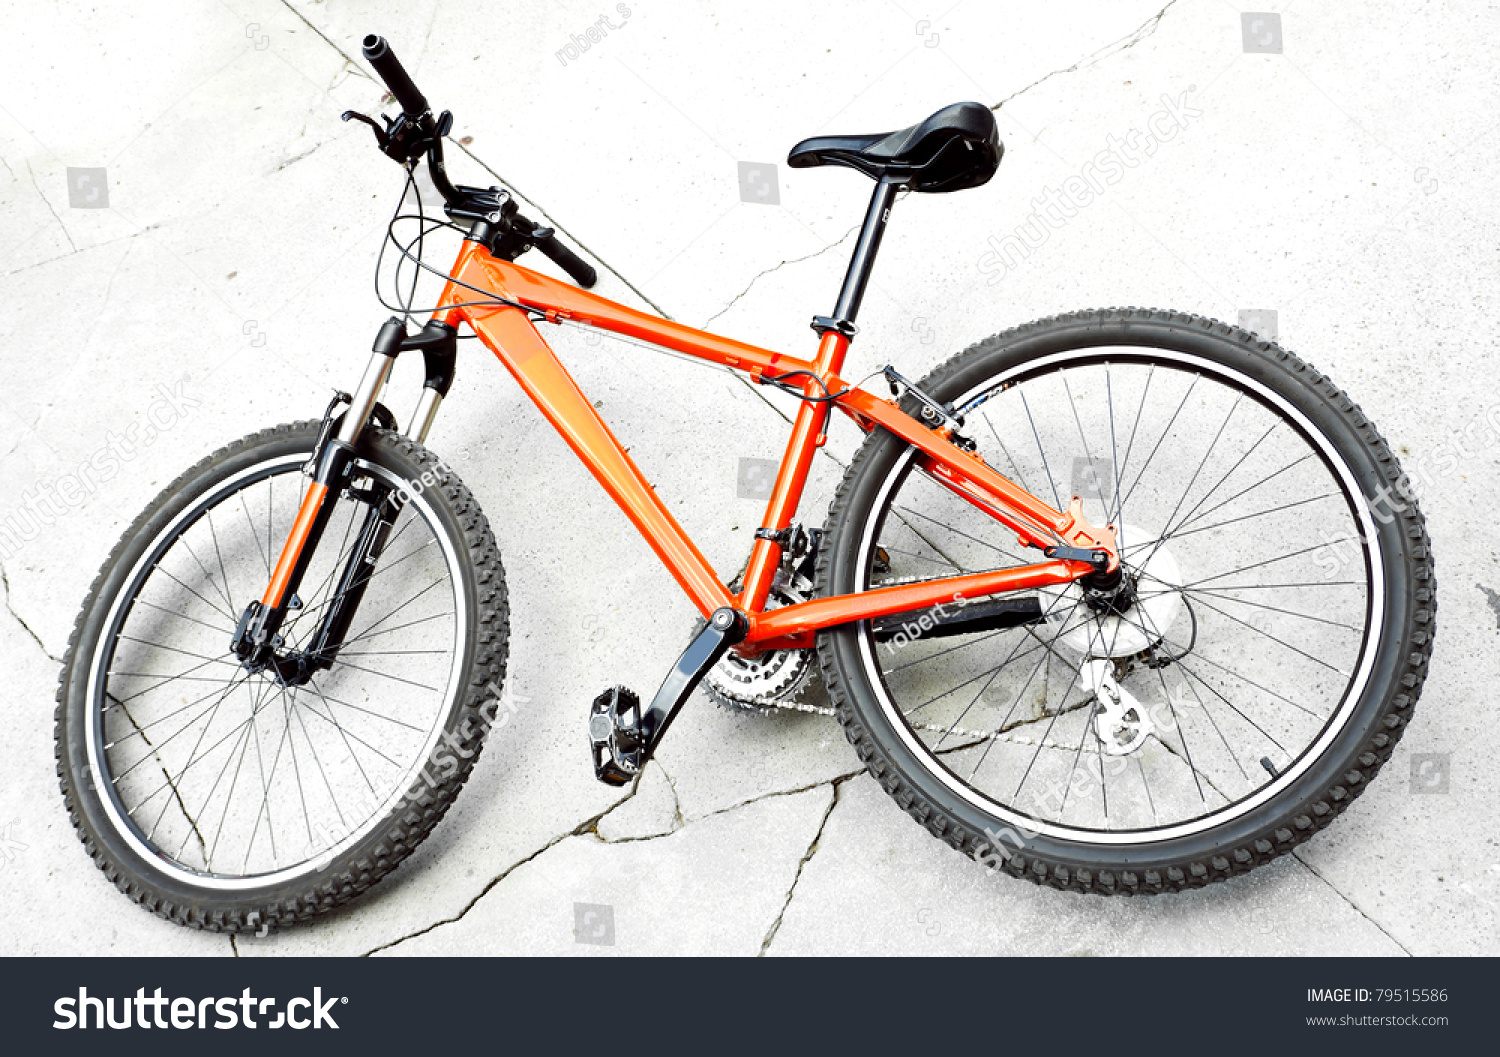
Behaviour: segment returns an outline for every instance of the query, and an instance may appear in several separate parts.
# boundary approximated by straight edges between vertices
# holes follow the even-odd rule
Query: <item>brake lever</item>
[[[341,115],[343,121],[356,119],[368,125],[374,130],[380,150],[403,165],[420,158],[429,151],[440,150],[440,141],[451,129],[453,121],[451,112],[445,110],[434,120],[428,112],[415,120],[402,113],[393,119],[381,114],[384,127],[372,118],[359,112],[348,110]]]
[[[379,148],[385,152],[389,139],[388,131],[372,118],[364,114],[351,110],[347,110],[341,115],[341,119],[346,122],[351,119],[356,119],[369,125],[375,132]]]

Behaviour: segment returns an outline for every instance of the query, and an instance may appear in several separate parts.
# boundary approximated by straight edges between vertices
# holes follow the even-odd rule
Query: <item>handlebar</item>
[[[585,288],[592,288],[597,281],[597,274],[595,269],[577,255],[557,238],[553,229],[537,225],[518,215],[515,220],[530,226],[532,230],[532,245],[539,250],[562,269],[579,285]]]
[[[414,120],[418,118],[429,109],[426,99],[416,87],[385,39],[377,34],[369,34],[363,40],[363,55],[384,82],[407,116]]]
[[[344,118],[358,117],[375,128],[382,150],[404,164],[411,164],[426,154],[433,183],[446,201],[450,217],[476,217],[475,202],[483,202],[492,197],[489,191],[454,185],[446,176],[441,143],[451,124],[451,114],[446,111],[434,121],[427,102],[382,36],[370,34],[361,42],[364,55],[401,107],[404,116],[388,123],[384,132],[373,119],[348,111]],[[584,288],[592,287],[597,280],[597,271],[556,238],[555,231],[515,215],[508,220],[511,228],[519,227],[520,241],[507,259],[513,259],[529,245],[537,248]],[[496,237],[505,235],[505,227],[495,232]]]

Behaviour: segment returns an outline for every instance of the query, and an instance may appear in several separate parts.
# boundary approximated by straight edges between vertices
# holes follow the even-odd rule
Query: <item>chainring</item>
[[[767,715],[794,699],[805,683],[812,666],[812,650],[794,649],[766,651],[753,658],[746,658],[731,650],[704,677],[702,685],[712,700],[721,707],[737,713]],[[779,572],[768,596],[768,608],[772,609],[807,600],[811,595],[811,585],[796,577],[796,583],[785,582],[784,575]],[[740,583],[738,577],[730,586],[733,591],[739,591]]]

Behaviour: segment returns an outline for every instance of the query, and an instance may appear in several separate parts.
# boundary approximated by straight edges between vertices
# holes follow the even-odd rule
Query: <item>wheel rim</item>
[[[1034,678],[1039,657],[1046,668],[1041,716],[1008,726],[966,722],[960,725],[954,718],[971,699],[969,693],[951,694],[950,703],[922,706],[893,665],[880,660],[890,646],[876,643],[868,623],[856,633],[859,656],[883,716],[921,767],[962,799],[1020,832],[1021,839],[1034,834],[1099,845],[1137,844],[1186,836],[1227,823],[1258,808],[1305,773],[1346,725],[1367,686],[1384,619],[1384,585],[1377,571],[1383,569],[1379,540],[1367,505],[1351,498],[1360,495],[1353,473],[1331,444],[1295,407],[1277,393],[1240,372],[1194,354],[1164,349],[1143,350],[1117,346],[1102,346],[1048,355],[1020,364],[976,386],[953,403],[967,419],[965,433],[980,442],[980,450],[992,465],[1050,502],[1065,506],[1068,497],[1060,488],[1055,496],[1043,478],[1056,480],[1061,471],[1055,465],[1025,481],[1028,461],[1005,434],[1016,424],[1013,418],[996,430],[986,417],[992,397],[1006,393],[1017,412],[1030,411],[1019,419],[1020,430],[1035,443],[1030,452],[1039,465],[1045,460],[1050,427],[1037,421],[1036,386],[1023,404],[1017,397],[1037,379],[1050,379],[1055,386],[1073,386],[1080,398],[1091,383],[1084,376],[1085,368],[1106,379],[1099,391],[1101,402],[1109,391],[1111,417],[1119,413],[1125,374],[1152,372],[1159,386],[1168,370],[1185,385],[1176,391],[1179,397],[1191,377],[1211,381],[1243,400],[1248,397],[1265,422],[1281,418],[1280,432],[1304,442],[1308,463],[1321,467],[1338,492],[1321,505],[1339,508],[1351,535],[1364,537],[1352,543],[1358,561],[1346,560],[1352,544],[1345,543],[1342,565],[1354,580],[1361,576],[1362,598],[1341,605],[1346,614],[1352,607],[1360,618],[1340,622],[1355,630],[1341,629],[1346,657],[1337,669],[1347,674],[1340,692],[1309,717],[1298,716],[1305,736],[1298,744],[1281,737],[1281,755],[1272,750],[1266,754],[1277,774],[1264,770],[1256,754],[1234,762],[1244,788],[1224,792],[1222,769],[1205,766],[1207,754],[1200,749],[1200,758],[1187,763],[1191,750],[1207,743],[1202,735],[1213,737],[1214,721],[1246,724],[1224,705],[1237,704],[1244,710],[1246,684],[1238,681],[1239,695],[1210,692],[1210,684],[1235,682],[1232,670],[1228,676],[1211,665],[1224,665],[1223,655],[1214,656],[1208,645],[1177,663],[1176,687],[1160,668],[1154,674],[1162,692],[1149,704],[1148,713],[1157,717],[1158,754],[1176,750],[1178,770],[1200,788],[1208,777],[1208,793],[1195,788],[1192,799],[1202,804],[1196,812],[1187,809],[1185,797],[1171,801],[1177,817],[1165,811],[1160,792],[1153,801],[1150,773],[1160,763],[1144,750],[1113,758],[1105,771],[1106,751],[1097,752],[1098,769],[1085,781],[1079,778],[1079,761],[1088,761],[1090,735],[1103,721],[1096,694],[1092,703],[1068,709],[1056,701],[1049,684],[1058,651],[1032,641],[1024,662]],[[1217,484],[1225,466],[1205,455],[1202,481],[1195,495],[1192,481],[1184,489],[1180,480],[1167,501],[1164,525],[1169,533],[1210,538],[1226,535],[1232,524],[1210,531],[1218,522],[1241,514],[1243,507],[1268,490],[1263,485],[1235,495],[1241,488],[1260,479],[1245,473],[1214,493],[1209,487]],[[1256,639],[1255,619],[1244,621],[1244,614],[1254,612],[1289,622],[1294,618],[1240,602],[1253,591],[1238,581],[1227,582],[1204,568],[1184,538],[1171,545],[1185,551],[1174,556],[1183,558],[1185,597],[1199,601],[1188,607],[1195,612],[1194,626],[1206,616],[1226,627],[1244,623],[1249,630],[1239,629],[1242,638]],[[878,549],[891,562],[893,574],[901,570],[899,549],[883,545],[893,535],[888,529],[889,511],[898,506],[907,481],[922,476],[911,470],[912,450],[903,453],[881,483],[858,550],[857,590],[878,586],[870,577]],[[1125,505],[1125,523],[1143,518],[1138,501],[1132,505],[1131,486],[1142,481],[1131,469],[1124,431],[1115,430],[1111,474],[1126,468],[1114,498]],[[983,782],[986,752],[993,758],[999,748],[999,758],[1014,757],[1013,770],[1022,775],[1020,782],[1002,790],[1003,782]],[[1089,420],[1075,421],[1079,407],[1089,405],[1070,396],[1052,418],[1064,418],[1077,446],[1088,447]],[[941,658],[943,651],[978,653],[974,646],[983,637],[975,635],[926,643],[927,655]],[[999,634],[990,645],[1003,657],[1017,645],[1012,637],[1036,636],[1026,630]],[[1129,813],[1120,810],[1126,779],[1135,779],[1137,803],[1133,821]],[[1173,630],[1148,628],[1138,619],[1140,629],[1164,640],[1164,653],[1180,644]],[[1107,511],[1102,488],[1091,508],[1086,499],[1085,511],[1095,523],[1103,524]],[[1293,705],[1307,709],[1307,701],[1287,692],[1277,706],[1282,713],[1293,714]],[[1258,697],[1274,701],[1278,685],[1261,678]],[[1091,815],[1081,806],[1076,791],[1092,785]],[[1015,560],[974,566],[980,568],[1023,563],[1011,538],[1008,549]],[[1024,672],[1001,684],[1012,691],[1019,680],[1021,687],[1016,699],[1027,692]],[[952,731],[965,731],[977,737],[971,747],[955,743]],[[1074,657],[1073,688],[1076,694],[1082,674],[1083,658]],[[1236,756],[1235,739],[1219,732],[1230,759]],[[1194,716],[1179,715],[1184,699],[1199,705]],[[1121,540],[1129,563],[1130,551],[1146,541],[1133,541],[1126,535]],[[1041,596],[1049,618],[1056,620],[1055,599]],[[1270,571],[1297,557],[1289,555],[1258,568]],[[919,661],[915,652],[900,662],[915,668],[932,661]],[[954,573],[929,563],[925,577]],[[915,519],[900,513],[894,520],[899,529]],[[1068,629],[1051,623],[1044,626],[1049,636]],[[1148,393],[1151,382],[1136,383],[1135,393]],[[1173,690],[1189,687],[1197,692],[1189,696],[1184,689],[1174,703]],[[1338,537],[1325,537],[1324,551],[1338,543]],[[1060,758],[1064,749],[1073,756],[1072,767]],[[929,721],[945,707],[949,709],[937,724]],[[1250,723],[1265,717],[1246,709]],[[1172,511],[1180,492],[1186,503]],[[930,541],[938,530],[924,524]],[[1169,423],[1161,435],[1164,439],[1175,428]],[[1212,416],[1198,415],[1204,421],[1219,424]],[[1233,570],[1237,564],[1256,566],[1252,561],[1223,566]],[[1291,656],[1286,647],[1268,647]],[[1288,506],[1286,516],[1293,516],[1297,508]],[[977,542],[998,549],[982,537]],[[1149,491],[1152,483],[1149,474],[1144,487]],[[1155,584],[1156,591],[1167,591],[1165,585]],[[982,680],[970,684],[970,690],[982,685]],[[929,711],[926,717],[919,715],[923,706]],[[978,702],[984,689],[972,696]],[[1179,620],[1176,631],[1186,631]],[[971,705],[967,718],[976,716]],[[1107,447],[1110,434],[1102,434]],[[1232,503],[1219,503],[1232,495]],[[1148,461],[1142,475],[1150,473]],[[1219,590],[1234,585],[1236,591]],[[913,554],[924,557],[918,547]]]
[[[261,590],[302,495],[305,451],[267,458],[217,483],[164,526],[132,567],[110,607],[90,664],[85,732],[89,775],[110,825],[135,853],[181,883],[230,893],[280,884],[317,872],[375,831],[424,773],[444,776],[439,741],[461,685],[468,646],[461,632],[469,625],[461,562],[426,489],[411,489],[391,470],[359,459],[351,483],[401,488],[404,506],[372,575],[338,661],[300,688],[279,687],[267,672],[246,674],[227,652],[233,617]],[[308,598],[282,630],[291,645],[304,645],[334,588],[365,505],[341,501],[302,586]],[[141,626],[172,628],[170,641],[131,633]]]

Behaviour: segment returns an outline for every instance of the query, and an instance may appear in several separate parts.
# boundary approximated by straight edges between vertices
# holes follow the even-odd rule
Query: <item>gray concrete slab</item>
[[[617,952],[776,952],[1258,953],[1490,953],[1500,950],[1500,784],[1485,747],[1496,739],[1500,577],[1487,498],[1500,484],[1495,450],[1453,445],[1500,402],[1486,383],[1496,267],[1493,12],[1462,5],[1284,9],[1279,52],[1246,52],[1238,10],[1207,0],[1030,5],[759,5],[745,10],[640,2],[585,51],[572,44],[603,12],[579,3],[512,6],[500,31],[483,5],[435,0],[372,11],[316,2],[27,7],[10,13],[13,60],[0,75],[0,520],[147,417],[162,388],[188,399],[170,427],[138,443],[115,475],[0,560],[6,579],[0,638],[12,736],[0,743],[7,845],[0,883],[16,908],[0,952],[432,953],[437,951],[611,953],[591,937],[613,906]],[[432,101],[455,110],[459,180],[505,182],[593,256],[605,295],[795,354],[811,351],[807,317],[830,309],[868,186],[850,172],[786,169],[785,151],[805,135],[901,127],[958,98],[994,105],[1008,156],[990,185],[955,196],[911,196],[897,206],[847,374],[856,378],[890,361],[915,378],[974,340],[1040,315],[1104,304],[1157,304],[1235,321],[1242,311],[1274,312],[1281,340],[1343,384],[1429,485],[1422,496],[1439,561],[1442,630],[1419,714],[1387,771],[1333,828],[1272,869],[1183,898],[1110,902],[1073,898],[990,876],[928,838],[867,780],[833,720],[815,713],[743,719],[694,700],[634,794],[595,784],[582,745],[587,702],[616,681],[650,692],[689,636],[694,614],[649,551],[503,373],[465,349],[456,389],[431,438],[481,500],[501,545],[512,593],[514,721],[496,733],[452,814],[404,868],[347,911],[307,929],[236,943],[171,927],[130,906],[87,860],[56,795],[50,744],[52,686],[78,605],[109,549],[139,509],[184,467],[237,435],[320,412],[331,387],[351,388],[383,311],[370,294],[370,273],[401,178],[340,110],[377,108],[379,92],[351,56],[370,30],[387,34]],[[737,489],[741,458],[777,459],[792,402],[726,375],[562,329],[557,349],[723,576],[735,575],[762,507]],[[1174,133],[998,277],[979,265],[990,244],[1025,224],[1035,201],[1165,110],[1179,115]],[[811,481],[803,516],[817,523],[860,436],[837,427]],[[741,199],[738,162],[774,163],[778,206]],[[682,886],[674,917],[642,894]],[[404,364],[392,392],[412,393],[414,368]],[[71,188],[69,169],[104,169]]]

